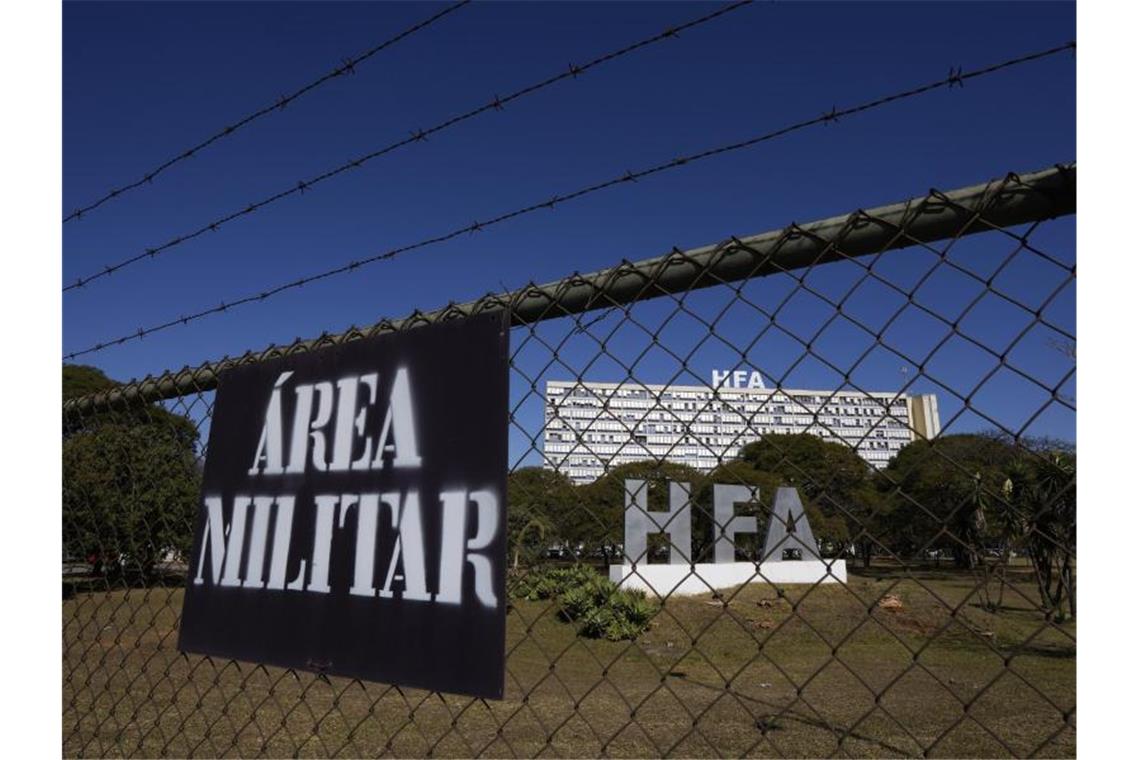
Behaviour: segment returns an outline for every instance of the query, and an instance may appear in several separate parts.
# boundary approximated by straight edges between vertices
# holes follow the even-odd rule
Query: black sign
[[[508,396],[508,330],[504,316],[486,315],[414,329],[234,369],[222,375],[216,397],[178,646],[186,651],[482,697],[503,698],[505,633],[505,544]]]

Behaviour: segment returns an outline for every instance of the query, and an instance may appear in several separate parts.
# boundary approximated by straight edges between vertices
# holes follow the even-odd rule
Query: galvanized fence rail
[[[1075,411],[1075,165],[1068,164],[899,203],[537,285],[117,386],[64,403],[63,750],[66,755],[472,756],[1068,755],[1075,754],[1075,447],[1038,432],[1071,429]],[[506,700],[487,701],[178,653],[175,647],[185,568],[215,388],[227,368],[488,311],[508,311],[512,329],[508,542],[510,563]],[[635,563],[634,579],[671,547],[651,539],[647,555],[628,557],[622,544],[622,496],[627,479],[645,481],[652,509],[660,509],[666,480],[689,482],[694,536],[724,535],[710,508],[712,484],[745,485],[753,494],[745,512],[766,519],[776,485],[793,485],[803,498],[822,557],[848,564],[845,583],[771,583],[758,561],[752,583],[688,597],[669,591],[642,596],[605,580],[605,564]],[[745,411],[708,386],[709,369],[760,371],[775,385]],[[941,431],[898,411],[917,393],[938,398]],[[712,561],[715,540],[683,547],[695,565]],[[649,405],[618,404],[618,391],[653,399]],[[736,549],[741,561],[759,560],[746,542]],[[854,397],[858,423],[839,407]],[[666,402],[678,385],[692,400]]]

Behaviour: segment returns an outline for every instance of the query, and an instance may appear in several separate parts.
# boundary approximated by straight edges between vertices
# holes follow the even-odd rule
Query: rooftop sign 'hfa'
[[[388,335],[232,370],[222,377],[215,405],[179,641],[183,650],[438,690],[502,698],[505,618],[505,478],[507,466],[507,327],[502,317],[481,316]],[[449,379],[460,372],[466,381],[460,386]]]

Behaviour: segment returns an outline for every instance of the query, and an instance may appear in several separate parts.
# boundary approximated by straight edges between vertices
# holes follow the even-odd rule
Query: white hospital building
[[[875,468],[882,468],[905,445],[915,439],[932,438],[941,431],[935,395],[909,396],[887,392],[768,389],[759,372],[714,372],[710,386],[650,385],[634,382],[615,383],[572,381],[547,381],[545,399],[544,466],[564,472],[574,483],[590,483],[611,467],[646,459],[670,461],[708,471],[737,457],[742,447],[765,434],[812,433],[823,439],[845,443]]]

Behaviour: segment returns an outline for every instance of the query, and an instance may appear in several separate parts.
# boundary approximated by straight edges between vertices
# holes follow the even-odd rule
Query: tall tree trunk
[[[1072,576],[1071,558],[1068,552],[1065,552],[1063,563],[1060,571],[1058,584],[1060,593],[1063,599],[1067,601],[1069,609],[1069,616],[1074,619],[1076,615],[1075,586],[1075,582]],[[1057,608],[1060,609],[1060,603]]]
[[[997,607],[999,610],[1003,608],[1005,587],[1007,582],[1007,576],[1010,559],[1011,549],[1011,545],[1008,540],[1004,543],[1000,563],[1000,571]]]
[[[1051,604],[1052,562],[1047,552],[1037,549],[1030,549],[1030,556],[1034,569],[1039,593],[1045,613],[1047,618],[1052,617],[1054,610]]]

